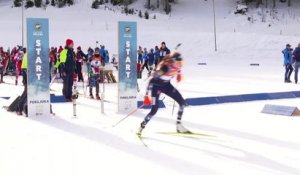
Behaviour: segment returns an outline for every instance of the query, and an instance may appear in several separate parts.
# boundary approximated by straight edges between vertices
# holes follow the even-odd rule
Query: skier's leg
[[[296,62],[295,67],[294,78],[296,84],[298,81],[298,74],[299,64],[297,63]]]
[[[64,95],[66,100],[68,100],[69,96],[68,98],[69,92],[69,76],[67,73],[64,77],[64,89],[63,87],[64,91]]]
[[[179,105],[179,109],[177,117],[177,122],[181,123],[180,122],[183,114],[184,108],[186,105],[186,103],[179,91],[173,86],[174,85],[169,84],[168,85],[163,92],[164,93],[168,96],[176,101]]]
[[[141,135],[142,130],[144,129],[147,124],[157,112],[158,111],[159,103],[159,97],[161,92],[159,88],[156,86],[154,86],[151,91],[152,95],[152,106],[151,110],[144,119],[142,123],[141,124],[140,128],[138,132],[138,135]]]
[[[67,100],[71,100],[72,94],[73,80],[73,75],[71,74],[67,74],[66,79],[67,79],[66,82],[66,98]]]
[[[89,88],[90,99],[91,98],[93,98],[92,87],[91,85]]]
[[[145,67],[145,63],[142,65],[141,71],[142,73]]]
[[[285,65],[285,72],[284,77],[285,75],[285,81],[289,80],[288,79],[288,74],[289,68],[288,70],[288,65]]]
[[[176,124],[177,128],[177,132],[184,133],[191,133],[190,131],[183,126],[182,126],[181,122],[184,109],[187,105],[187,104],[178,90],[170,84],[168,84],[164,90],[166,90],[162,92],[164,93],[168,96],[175,100],[179,105],[179,109],[177,115],[177,119]]]
[[[292,65],[290,63],[289,68],[288,80],[290,80],[290,77],[293,71],[294,70]]]
[[[158,58],[155,58],[154,62],[155,68],[155,70],[158,64]]]
[[[148,61],[146,61],[146,65],[145,66],[148,72],[150,72],[149,66],[148,65]]]
[[[77,63],[78,79],[78,82],[83,81],[82,68],[82,67],[81,63]]]

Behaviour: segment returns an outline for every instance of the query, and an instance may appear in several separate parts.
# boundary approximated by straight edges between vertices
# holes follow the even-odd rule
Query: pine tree
[[[171,6],[169,2],[169,0],[163,0],[164,4],[164,9],[167,15],[168,14],[171,12]]]
[[[22,0],[14,0],[14,6],[17,7],[21,7],[22,5]]]
[[[92,8],[94,9],[98,9],[99,7],[99,1],[98,0],[94,0],[92,4]]]
[[[145,19],[149,19],[149,15],[148,11],[145,11],[145,15],[144,13]]]
[[[55,0],[51,0],[51,6],[56,6],[56,1]]]
[[[40,8],[42,5],[42,0],[34,0],[34,3],[37,8]]]
[[[30,8],[34,6],[34,2],[31,0],[27,0],[26,4],[25,5],[26,8]]]
[[[72,0],[67,0],[66,2],[69,6],[74,4],[74,1]]]
[[[129,12],[128,6],[125,6],[124,11],[127,16]]]
[[[141,19],[143,17],[142,12],[143,11],[139,10],[139,15],[138,15]]]
[[[151,0],[147,0],[146,7],[148,9],[150,9],[151,4]]]
[[[48,5],[50,4],[50,0],[46,0],[45,4]]]
[[[65,0],[58,0],[58,7],[61,8],[65,6],[66,2]]]

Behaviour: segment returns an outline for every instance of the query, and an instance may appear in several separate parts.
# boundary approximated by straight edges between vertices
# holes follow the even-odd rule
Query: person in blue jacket
[[[149,65],[148,67],[149,61],[148,52],[146,48],[144,48],[143,55],[142,57],[144,61],[142,62],[144,63],[142,67],[142,73],[145,67],[146,68],[149,74],[150,72]]]
[[[297,85],[298,79],[298,70],[300,66],[300,44],[299,42],[298,47],[296,47],[293,53],[294,58],[295,62],[294,66],[295,70],[294,74],[295,78],[295,82]]]
[[[105,62],[105,63],[109,63],[110,62],[109,53],[107,49],[105,49],[105,60],[104,58]]]
[[[103,45],[101,45],[100,54],[101,57],[103,61],[103,64],[105,64],[106,52],[105,46]]]
[[[139,48],[137,52],[138,52],[138,62],[139,64],[143,64],[143,50],[141,46],[139,46]]]
[[[285,49],[282,51],[284,58],[285,74],[285,78],[284,82],[287,83],[291,83],[290,77],[293,71],[292,62],[292,50],[294,49],[292,49],[290,44],[287,44]]]
[[[155,68],[156,68],[159,62],[160,56],[160,50],[157,45],[156,47],[155,45],[154,57],[155,61],[154,59]]]

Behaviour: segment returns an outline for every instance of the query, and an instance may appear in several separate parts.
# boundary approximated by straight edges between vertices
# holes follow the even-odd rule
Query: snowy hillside
[[[212,52],[214,49],[213,22],[212,3],[209,1],[200,0],[178,1],[178,4],[173,5],[173,11],[170,15],[166,15],[160,11],[150,12],[150,16],[156,14],[157,20],[149,20],[141,19],[137,16],[127,15],[121,14],[121,9],[114,11],[104,10],[104,7],[97,10],[91,10],[90,5],[90,1],[85,0],[81,0],[74,6],[67,8],[59,9],[49,6],[46,10],[33,8],[25,10],[25,17],[45,17],[50,19],[50,45],[63,45],[65,39],[70,38],[74,39],[76,45],[81,45],[84,49],[90,46],[94,47],[97,40],[106,45],[112,54],[117,52],[117,22],[120,20],[133,20],[138,22],[138,44],[147,47],[153,47],[162,41],[166,41],[170,48],[174,47],[177,43],[182,42],[183,44],[182,50],[189,59],[203,59],[219,57],[222,52],[235,53],[229,57],[240,59],[240,55],[254,59],[276,59],[280,57],[280,50],[287,43],[291,43],[294,47],[299,40],[296,36],[300,35],[299,29],[297,30],[299,18],[299,9],[289,9],[282,7],[281,13],[282,21],[273,20],[272,27],[268,27],[269,23],[258,22],[259,20],[254,23],[247,21],[247,16],[239,15],[234,15],[235,0],[220,0],[216,1],[217,30],[217,39],[219,51],[217,55]],[[21,8],[11,8],[11,2],[5,1],[0,4],[0,34],[1,38],[0,45],[7,47],[11,47],[17,44],[21,44]],[[131,6],[138,9],[143,7],[143,1],[138,1]],[[252,52],[244,52],[245,45],[249,46]],[[268,51],[261,53],[260,49]],[[255,12],[249,12],[249,14],[253,13],[255,18]],[[288,14],[295,17],[289,18]],[[167,33],[161,31],[168,31]]]

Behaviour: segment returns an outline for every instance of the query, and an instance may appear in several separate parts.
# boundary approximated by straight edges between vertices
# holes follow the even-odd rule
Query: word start
[[[131,63],[130,54],[131,48],[130,50],[131,45],[130,41],[126,41],[126,57],[125,64],[126,68],[125,70],[127,78],[130,78],[131,67]]]
[[[35,51],[36,49],[36,54],[35,67],[37,79],[39,80],[41,79],[42,71],[42,67],[41,52],[41,40],[36,40],[36,47]]]

